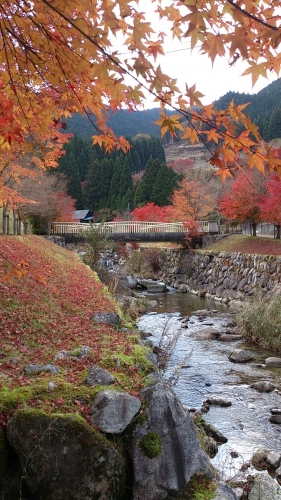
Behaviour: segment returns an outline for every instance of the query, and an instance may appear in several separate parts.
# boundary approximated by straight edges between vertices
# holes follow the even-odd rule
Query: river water
[[[281,408],[281,368],[265,368],[264,361],[267,357],[274,356],[274,353],[245,344],[241,341],[229,342],[199,338],[205,328],[214,328],[224,332],[227,324],[235,318],[229,307],[212,300],[199,299],[196,295],[168,292],[164,294],[148,294],[148,298],[158,302],[154,311],[141,317],[138,323],[138,329],[151,334],[150,340],[157,345],[163,332],[173,335],[178,331],[180,335],[169,362],[164,377],[167,381],[175,372],[175,368],[181,365],[182,359],[184,367],[180,368],[178,381],[173,389],[183,404],[190,408],[200,410],[203,402],[212,395],[220,396],[231,401],[232,405],[228,407],[211,406],[209,412],[204,414],[203,418],[214,426],[227,437],[228,442],[219,446],[218,454],[211,460],[223,479],[237,478],[257,448],[262,447],[281,453],[281,425],[269,423],[270,408]],[[254,361],[246,363],[233,363],[227,358],[234,348],[241,348],[254,352]],[[250,387],[252,383],[261,380],[271,381],[277,387],[272,393],[261,393]],[[210,309],[210,317],[206,316],[203,320],[192,314],[195,310]],[[181,329],[182,318],[189,316],[188,328]],[[233,458],[233,451],[239,456]],[[248,474],[251,468],[246,468]]]

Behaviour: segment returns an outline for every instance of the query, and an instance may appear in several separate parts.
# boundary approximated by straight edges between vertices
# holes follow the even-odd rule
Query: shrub
[[[237,313],[237,322],[241,333],[246,340],[262,347],[269,348],[281,352],[281,297],[274,297],[270,298],[258,298],[248,303],[244,303]]]
[[[150,276],[151,272],[151,269],[143,254],[143,252],[137,251],[133,251],[130,255],[127,264],[127,268],[129,273],[135,275],[135,276],[144,277]]]
[[[134,275],[141,277],[150,277],[159,272],[163,265],[165,253],[162,250],[150,248],[151,249],[145,249],[142,251],[134,251],[130,254],[127,265],[129,272]]]
[[[162,251],[158,249],[153,248],[143,250],[143,256],[145,260],[148,264],[153,272],[154,273],[158,273],[161,269],[163,265],[164,261],[165,253]]]

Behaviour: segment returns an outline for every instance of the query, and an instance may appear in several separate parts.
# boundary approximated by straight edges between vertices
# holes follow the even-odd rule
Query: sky
[[[229,66],[227,59],[220,57],[216,58],[213,65],[210,59],[205,55],[200,54],[198,49],[195,48],[191,54],[188,44],[175,43],[167,46],[165,58],[162,56],[158,58],[163,72],[172,77],[177,79],[179,87],[184,90],[186,82],[189,87],[196,84],[196,89],[206,96],[202,100],[204,104],[208,104],[218,99],[229,91],[243,92],[251,94],[256,93],[268,85],[277,78],[275,74],[270,74],[268,79],[261,76],[252,88],[251,75],[241,76],[247,67],[247,63],[237,62],[234,66]]]

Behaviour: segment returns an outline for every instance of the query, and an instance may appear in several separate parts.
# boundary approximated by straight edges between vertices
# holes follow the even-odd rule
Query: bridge
[[[66,243],[70,243],[83,239],[83,232],[89,231],[92,228],[102,234],[108,235],[112,240],[123,242],[183,242],[188,230],[185,224],[180,222],[172,223],[133,221],[122,221],[120,222],[115,222],[95,223],[91,224],[85,223],[57,222],[52,223],[52,227],[51,234],[62,236],[65,238]]]

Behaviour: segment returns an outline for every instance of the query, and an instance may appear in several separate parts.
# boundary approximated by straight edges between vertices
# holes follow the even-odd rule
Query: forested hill
[[[262,137],[268,141],[281,136],[281,78],[266,87],[256,94],[250,94],[234,92],[230,91],[214,103],[218,110],[226,107],[233,98],[236,104],[243,104],[249,102],[249,106],[245,109],[245,113],[250,114],[252,121],[256,123],[260,129]],[[153,109],[131,112],[125,110],[114,112],[110,111],[108,117],[108,124],[113,130],[116,136],[129,136],[133,138],[139,134],[146,134],[151,136],[160,137],[160,128],[153,123],[159,119],[159,108],[153,108]],[[79,114],[74,114],[73,117],[67,120],[67,132],[75,133],[84,139],[88,139],[95,134],[95,130],[89,119]],[[168,114],[174,113],[166,110]]]
[[[225,108],[233,98],[236,105],[250,102],[249,106],[244,110],[245,114],[249,114],[253,122],[259,127],[262,136],[267,142],[275,138],[281,137],[281,79],[278,79],[260,91],[256,94],[250,94],[234,92],[229,92],[215,102],[215,107],[219,110]]]
[[[126,137],[127,136],[134,137],[139,134],[146,134],[153,136],[160,137],[160,130],[159,126],[154,124],[155,121],[159,119],[159,108],[153,108],[153,109],[131,112],[124,110],[120,110],[115,113],[113,112],[109,112],[109,118],[107,122],[117,137],[122,136]],[[67,120],[67,132],[75,133],[79,136],[88,139],[96,133],[95,129],[88,118],[83,116],[80,114],[74,114],[71,118]]]

